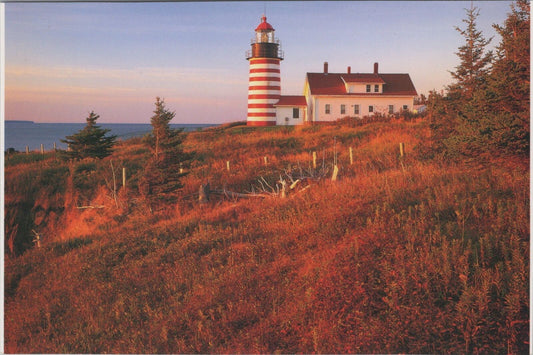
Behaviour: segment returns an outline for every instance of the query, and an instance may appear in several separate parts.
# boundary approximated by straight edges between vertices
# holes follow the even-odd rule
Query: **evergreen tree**
[[[482,88],[486,81],[493,55],[492,51],[486,51],[485,48],[491,42],[492,38],[487,40],[477,28],[476,20],[479,15],[479,9],[472,7],[466,10],[467,16],[463,21],[467,25],[465,29],[454,27],[465,39],[465,44],[459,48],[456,54],[460,58],[460,63],[451,74],[456,81],[449,89],[460,91],[464,99],[468,100],[472,99],[476,90]]]
[[[100,117],[92,110],[87,118],[86,117],[87,125],[75,135],[67,136],[61,142],[66,143],[70,149],[61,152],[61,156],[65,159],[75,159],[80,160],[86,158],[98,158],[100,159],[110,155],[116,139],[116,135],[105,136],[111,130],[107,129],[104,129],[96,125],[96,121]]]
[[[500,35],[502,39],[496,51],[496,57],[488,83],[487,101],[493,118],[492,133],[495,146],[500,150],[512,153],[528,154],[529,150],[530,122],[530,14],[529,3],[524,0],[519,0],[511,6],[511,11],[502,26],[498,25],[493,26]]]
[[[442,145],[447,155],[454,157],[467,156],[476,156],[486,149],[490,142],[490,136],[484,133],[488,132],[486,122],[488,109],[486,103],[486,88],[491,66],[493,55],[492,51],[487,51],[486,46],[491,42],[492,38],[487,40],[477,28],[477,19],[480,11],[475,7],[466,10],[466,18],[462,20],[467,25],[465,29],[455,28],[465,39],[465,44],[459,47],[457,54],[461,62],[451,74],[456,81],[448,87],[447,102],[447,114],[446,121],[447,137],[441,134],[443,141]]]
[[[174,117],[176,113],[167,110],[163,100],[158,97],[156,99],[154,114],[151,118],[152,131],[147,140],[152,152],[152,155],[145,169],[144,175],[142,179],[140,187],[142,195],[148,200],[151,205],[157,201],[171,202],[175,200],[180,190],[183,186],[180,179],[187,174],[182,170],[189,167],[192,159],[192,154],[184,152],[183,147],[183,142],[185,135],[182,129],[174,129],[170,128],[169,123]]]

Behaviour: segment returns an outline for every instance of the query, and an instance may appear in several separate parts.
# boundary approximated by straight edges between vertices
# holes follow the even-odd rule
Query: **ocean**
[[[18,151],[24,152],[27,146],[30,151],[39,151],[42,143],[45,151],[52,150],[55,142],[58,149],[66,149],[66,145],[59,140],[76,133],[85,127],[86,123],[37,123],[30,121],[5,121],[4,144],[4,149],[13,148]],[[141,137],[152,130],[151,124],[98,124],[98,126],[111,130],[108,134],[117,135],[119,140],[135,137]],[[171,128],[184,128],[185,131],[193,131],[207,127],[216,126],[215,124],[170,124]]]

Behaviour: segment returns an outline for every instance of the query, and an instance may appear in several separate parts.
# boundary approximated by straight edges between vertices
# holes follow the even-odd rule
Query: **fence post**
[[[317,155],[316,151],[313,151],[312,155],[313,157],[313,168],[316,169],[317,165],[316,166]]]
[[[30,147],[26,146],[26,154],[29,154],[29,148]]]
[[[228,173],[230,170],[230,163],[229,159],[226,163]]]
[[[122,172],[122,185],[124,189],[126,186],[126,169],[127,168],[123,167]]]
[[[339,170],[337,165],[335,165],[334,168],[331,180],[334,181],[338,180],[337,179],[338,172]]]
[[[350,164],[351,165],[353,165],[353,148],[351,147],[349,147]]]
[[[268,164],[268,157],[266,156],[264,156],[264,163],[266,167]]]
[[[43,144],[40,144],[40,150],[42,155],[44,155],[44,148]]]
[[[400,143],[399,145],[400,149],[400,157],[403,157],[404,155],[404,151],[405,147],[404,143]]]

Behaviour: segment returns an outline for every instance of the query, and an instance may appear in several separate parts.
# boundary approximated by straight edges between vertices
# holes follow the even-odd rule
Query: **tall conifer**
[[[530,14],[529,3],[524,0],[519,0],[511,6],[511,11],[502,26],[498,25],[493,26],[500,35],[502,39],[496,51],[496,57],[491,74],[489,78],[487,96],[493,123],[492,128],[494,142],[498,149],[509,152],[527,154],[529,150],[530,124]]]
[[[466,10],[467,17],[462,22],[466,23],[466,28],[462,29],[458,27],[454,28],[465,38],[465,44],[459,47],[456,53],[460,60],[460,63],[451,74],[456,81],[450,88],[454,90],[459,90],[465,100],[469,100],[473,98],[475,91],[483,86],[486,81],[493,55],[492,51],[486,51],[486,46],[491,42],[492,38],[486,40],[481,32],[477,28],[476,20],[479,15],[479,8],[472,7]]]
[[[492,39],[485,39],[481,31],[477,30],[477,19],[480,13],[478,8],[472,6],[470,9],[466,9],[466,18],[462,20],[466,25],[466,29],[454,28],[465,38],[465,44],[459,47],[457,54],[460,63],[451,74],[455,81],[448,89],[448,97],[449,101],[448,110],[450,126],[449,130],[450,134],[443,142],[448,154],[456,157],[464,155],[475,156],[485,149],[488,143],[486,135],[479,134],[485,127],[484,121],[487,111],[484,95],[493,57],[493,52],[485,49]]]
[[[152,155],[145,169],[145,173],[141,182],[141,192],[148,201],[152,208],[157,201],[170,202],[175,201],[180,190],[183,186],[181,182],[181,178],[186,175],[185,169],[189,167],[192,159],[192,154],[184,152],[183,147],[183,142],[185,135],[182,129],[174,129],[170,128],[170,121],[175,117],[175,112],[169,111],[165,106],[164,101],[158,97],[156,98],[154,114],[151,118],[152,131],[148,138],[148,144],[152,150]]]

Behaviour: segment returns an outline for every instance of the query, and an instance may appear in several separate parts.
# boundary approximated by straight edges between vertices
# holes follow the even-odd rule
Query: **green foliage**
[[[524,0],[520,0],[510,6],[512,10],[505,21],[503,26],[493,25],[503,39],[497,48],[497,54],[488,83],[487,94],[487,102],[491,116],[491,132],[493,140],[499,150],[512,153],[529,154],[530,126],[530,14],[529,3]]]
[[[140,192],[153,208],[157,202],[170,202],[175,201],[180,190],[183,186],[181,180],[186,174],[185,169],[189,168],[193,154],[184,152],[182,144],[186,136],[183,132],[183,129],[171,129],[169,125],[170,121],[174,118],[175,113],[166,109],[164,101],[157,97],[155,102],[156,108],[151,119],[151,123],[153,128],[151,133],[147,140],[152,152],[152,156],[145,167],[144,175],[140,184]]]
[[[457,54],[461,63],[452,74],[456,82],[448,87],[447,95],[430,93],[428,100],[428,109],[432,126],[433,152],[456,159],[482,157],[488,153],[499,155],[527,155],[529,151],[530,126],[529,121],[529,82],[530,70],[529,51],[530,33],[529,4],[525,1],[519,0],[511,6],[512,10],[503,26],[493,25],[503,38],[497,49],[496,56],[490,51],[484,51],[490,41],[483,38],[482,33],[476,29],[476,22],[479,12],[476,8],[467,9],[466,30],[457,29],[465,38],[465,45],[461,46]]]
[[[67,151],[60,151],[60,155],[63,159],[70,160],[79,160],[87,158],[98,158],[100,159],[110,155],[116,139],[116,135],[105,136],[111,130],[107,129],[103,129],[96,125],[96,120],[100,117],[92,111],[86,119],[87,123],[86,127],[77,133],[71,136],[67,136],[62,142],[67,144],[69,148]]]
[[[476,20],[479,15],[479,9],[472,7],[466,11],[468,17],[462,21],[467,25],[466,29],[455,28],[465,39],[465,44],[459,47],[457,54],[461,63],[457,66],[455,71],[451,72],[452,76],[456,82],[451,86],[451,90],[458,90],[462,95],[465,101],[472,99],[476,91],[482,88],[486,81],[492,59],[492,52],[484,50],[491,41],[491,39],[487,40],[483,37],[481,31],[477,30]]]

